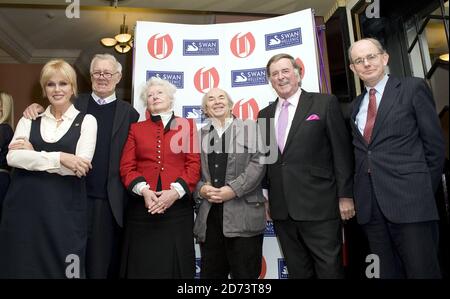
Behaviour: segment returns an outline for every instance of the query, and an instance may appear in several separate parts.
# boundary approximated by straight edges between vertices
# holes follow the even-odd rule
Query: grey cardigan
[[[226,237],[248,237],[257,235],[264,232],[266,224],[265,210],[264,203],[265,199],[262,193],[261,182],[265,174],[265,165],[263,164],[264,150],[261,137],[258,126],[255,121],[249,120],[234,119],[232,123],[225,132],[231,139],[229,143],[227,165],[225,179],[225,184],[231,187],[237,196],[229,201],[224,202],[223,209],[223,232]],[[208,155],[209,133],[212,125],[209,121],[200,131],[201,145],[201,167],[202,177],[197,186],[194,196],[195,201],[200,203],[194,226],[194,234],[198,242],[205,242],[208,214],[212,204],[199,196],[199,191],[202,186],[211,180],[208,163]]]

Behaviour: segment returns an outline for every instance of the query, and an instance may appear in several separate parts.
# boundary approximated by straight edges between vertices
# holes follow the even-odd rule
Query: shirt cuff
[[[150,189],[150,186],[145,182],[141,182],[139,183],[138,183],[132,188],[132,192],[140,196],[142,196],[142,191],[145,187],[146,188]]]
[[[263,195],[268,202],[269,198],[268,189],[262,189],[262,190]]]
[[[175,189],[179,195],[179,198],[182,198],[186,193],[186,192],[180,183],[174,182],[176,183],[171,183],[170,185],[171,189]]]

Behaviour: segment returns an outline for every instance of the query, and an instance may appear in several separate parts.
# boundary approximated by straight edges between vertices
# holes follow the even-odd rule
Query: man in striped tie
[[[443,169],[444,155],[444,142],[432,95],[425,81],[417,78],[405,78],[401,79],[385,75],[389,56],[378,40],[367,38],[354,43],[349,50],[350,68],[364,83],[365,87],[363,93],[355,99],[351,121],[355,159],[354,193],[357,219],[368,238],[371,253],[379,258],[379,278],[437,278],[441,277],[438,260],[438,216],[434,194],[437,189]]]

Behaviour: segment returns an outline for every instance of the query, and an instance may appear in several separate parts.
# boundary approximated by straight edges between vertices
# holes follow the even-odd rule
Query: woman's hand
[[[83,176],[85,176],[92,167],[91,162],[85,159],[72,154],[61,152],[60,157],[60,163],[66,167],[67,168],[73,171],[76,176],[80,178]]]
[[[156,213],[160,214],[164,213],[166,209],[170,208],[173,204],[179,197],[179,196],[178,192],[174,189],[169,189],[171,190],[165,190],[158,192],[155,193],[157,197],[156,205],[152,207],[149,211],[152,215]]]
[[[147,188],[144,188],[141,192],[144,198],[145,206],[148,209],[149,213],[151,209],[153,209],[157,202],[158,198],[155,192]]]
[[[34,151],[33,145],[31,144],[27,138],[23,137],[19,137],[18,139],[17,137],[14,141],[9,144],[8,149],[11,150],[32,150]]]

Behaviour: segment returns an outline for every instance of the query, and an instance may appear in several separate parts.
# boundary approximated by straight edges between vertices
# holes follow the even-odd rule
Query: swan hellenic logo
[[[239,87],[248,86],[263,85],[268,84],[266,73],[266,68],[257,68],[253,69],[231,70],[231,77],[232,87]]]
[[[204,123],[206,119],[206,115],[204,114],[201,106],[197,105],[192,105],[194,106],[184,106],[182,107],[183,117],[186,118],[190,118],[195,119],[196,123]]]
[[[186,56],[202,56],[219,55],[219,40],[217,39],[207,39],[203,40],[183,40],[183,55]]]
[[[147,81],[152,77],[157,77],[168,81],[174,85],[179,89],[183,89],[184,87],[184,74],[183,72],[163,71],[156,71],[148,70],[146,74],[146,81]]]
[[[289,47],[302,44],[301,28],[295,28],[290,30],[279,32],[267,34],[265,36],[265,50],[272,50],[276,49]]]

